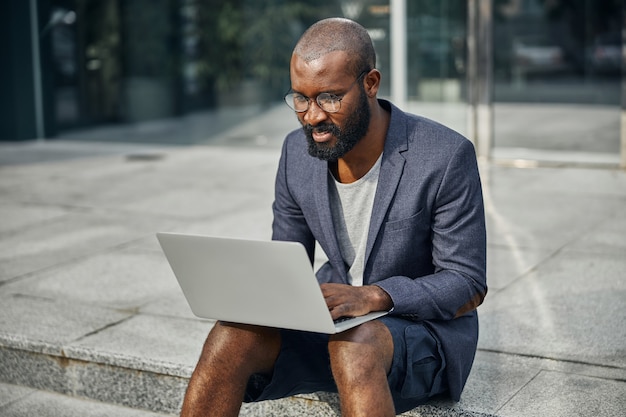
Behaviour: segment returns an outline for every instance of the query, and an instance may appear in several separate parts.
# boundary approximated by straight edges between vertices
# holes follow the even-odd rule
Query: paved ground
[[[65,141],[0,145],[0,415],[96,416],[101,415],[142,416],[177,413],[184,387],[211,323],[192,317],[153,235],[157,231],[178,231],[268,239],[270,231],[273,178],[283,133],[296,124],[280,110],[263,115],[271,122],[250,121],[213,137],[210,146],[176,147]],[[494,163],[481,164],[489,231],[488,270],[489,293],[480,310],[481,330],[478,355],[463,398],[457,405],[438,400],[413,412],[412,416],[450,415],[545,416],[623,416],[626,399],[626,172],[611,169],[559,168],[515,168]],[[242,415],[302,415],[304,409],[317,415],[337,416],[335,399],[322,395],[243,410]]]

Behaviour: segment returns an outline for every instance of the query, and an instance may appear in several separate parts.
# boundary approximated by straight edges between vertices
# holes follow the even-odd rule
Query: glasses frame
[[[369,73],[372,70],[363,70],[348,88],[345,93],[338,95],[326,92],[322,92],[315,97],[315,101],[320,109],[327,113],[338,113],[341,109],[341,103],[343,99],[363,76]],[[296,113],[304,113],[308,111],[310,107],[312,99],[299,93],[290,90],[284,97],[284,100],[289,107]],[[305,109],[299,110],[295,108],[293,99],[297,96],[299,96],[307,100],[307,105]],[[337,101],[337,110],[328,110],[324,108],[324,100],[328,100]]]

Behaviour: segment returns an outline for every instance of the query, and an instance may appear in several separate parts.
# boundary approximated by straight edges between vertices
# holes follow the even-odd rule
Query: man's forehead
[[[311,74],[324,75],[333,74],[340,75],[346,73],[348,73],[351,66],[351,60],[349,55],[344,51],[332,51],[319,56],[314,59],[308,59],[297,54],[293,55],[291,60],[290,69],[292,76],[303,74]]]

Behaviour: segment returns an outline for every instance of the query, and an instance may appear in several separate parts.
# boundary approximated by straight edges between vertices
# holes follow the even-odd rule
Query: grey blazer
[[[458,401],[470,371],[475,354],[478,336],[478,322],[476,309],[486,294],[486,239],[483,200],[475,152],[471,142],[459,134],[433,121],[405,113],[387,101],[379,100],[380,104],[392,113],[388,130],[369,230],[365,261],[364,284],[375,284],[387,291],[395,304],[392,314],[403,315],[425,324],[437,337],[444,353],[450,396]],[[309,155],[303,131],[299,129],[288,135],[284,143],[276,179],[274,204],[273,239],[302,242],[313,262],[316,240],[330,260],[317,271],[318,282],[347,283],[347,267],[342,260],[331,215],[329,200],[329,177],[327,163]]]

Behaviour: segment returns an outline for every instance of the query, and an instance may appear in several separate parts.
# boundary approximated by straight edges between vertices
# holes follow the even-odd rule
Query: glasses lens
[[[297,112],[305,112],[308,108],[308,99],[302,95],[293,93],[290,93],[285,96],[285,101],[287,105]]]
[[[321,93],[317,98],[317,102],[321,108],[325,111],[330,113],[337,112],[340,108],[340,101],[338,97],[332,94],[326,93]]]

